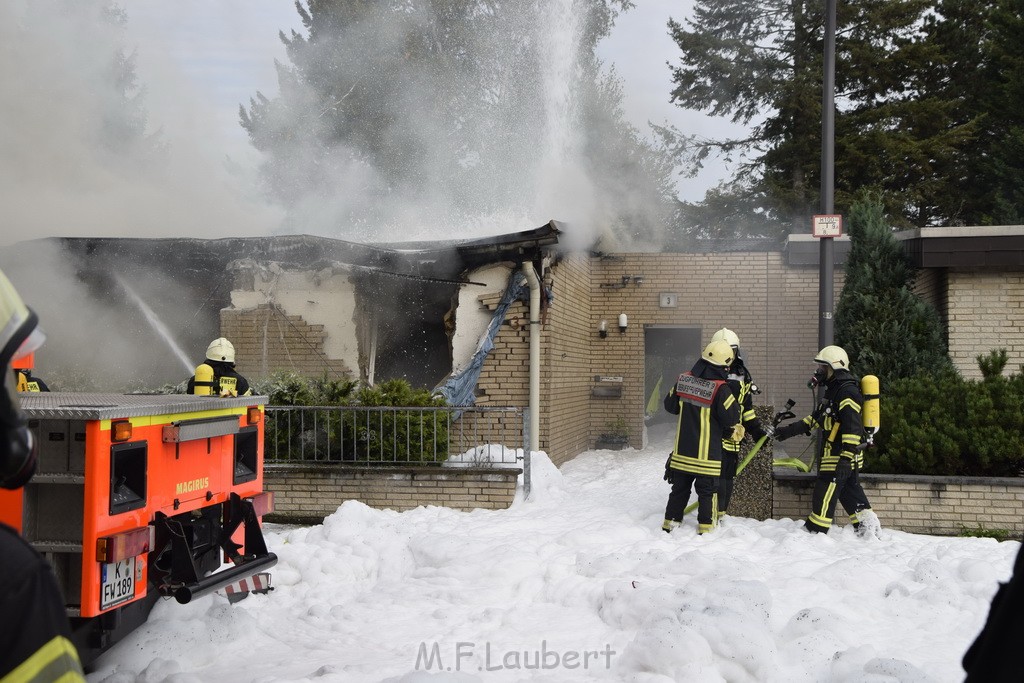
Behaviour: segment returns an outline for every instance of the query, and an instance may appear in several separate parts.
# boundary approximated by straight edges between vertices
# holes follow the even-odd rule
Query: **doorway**
[[[701,351],[701,328],[697,326],[682,326],[648,325],[645,329],[645,420],[648,424],[676,419],[663,409],[663,399],[681,373],[690,370],[699,358]]]

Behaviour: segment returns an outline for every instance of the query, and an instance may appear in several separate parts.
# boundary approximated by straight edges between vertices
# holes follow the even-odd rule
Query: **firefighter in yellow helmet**
[[[33,375],[34,361],[34,353],[30,352],[12,361],[12,367],[14,371],[17,391],[22,392],[46,392],[50,391],[46,383],[41,379]]]
[[[767,434],[753,410],[753,395],[758,391],[744,362],[738,335],[728,328],[722,328],[713,335],[712,341],[724,341],[730,345],[735,354],[735,358],[729,369],[728,383],[739,405],[741,420],[745,430],[756,441]],[[717,499],[717,514],[719,518],[725,516],[732,496],[734,480],[737,473],[740,451],[740,443],[726,435],[722,442],[722,466]]]
[[[863,460],[861,445],[865,437],[861,416],[863,402],[858,379],[849,371],[849,359],[845,350],[838,346],[831,345],[822,348],[814,358],[816,369],[811,380],[811,386],[825,385],[824,395],[814,412],[801,420],[779,427],[774,434],[779,441],[801,434],[810,435],[814,429],[822,429],[823,435],[820,444],[818,473],[812,498],[812,508],[804,527],[811,532],[827,532],[831,526],[837,502],[841,503],[858,531],[877,531],[878,520],[858,479]]]
[[[227,338],[219,337],[208,345],[205,361],[196,367],[196,373],[188,380],[187,393],[192,394],[220,396],[243,396],[252,395],[248,380],[235,370],[235,352],[233,344]]]
[[[675,386],[664,399],[664,408],[670,413],[679,416],[675,446],[666,465],[666,479],[673,485],[666,507],[663,530],[669,532],[680,525],[693,487],[698,497],[698,533],[705,533],[714,529],[718,478],[721,472],[722,440],[728,437],[738,442],[743,436],[743,427],[740,423],[739,405],[728,384],[728,370],[734,359],[734,352],[727,342],[719,340],[709,343],[691,370],[680,375]]]
[[[0,681],[84,682],[84,675],[76,649],[71,640],[70,628],[61,593],[52,570],[43,557],[12,528],[0,523],[0,637]],[[37,317],[24,303],[4,274],[0,271],[0,369],[6,379],[0,394],[0,489],[17,490],[27,484],[36,469],[36,448],[18,403],[11,362],[34,350],[44,339],[37,328]]]

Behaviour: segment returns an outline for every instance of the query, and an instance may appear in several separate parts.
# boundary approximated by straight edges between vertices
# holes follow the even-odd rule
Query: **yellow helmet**
[[[711,341],[726,341],[732,348],[737,348],[741,345],[738,337],[735,332],[727,328],[722,328],[713,334]]]
[[[814,358],[814,361],[819,364],[827,365],[833,370],[844,369],[849,371],[849,359],[845,350],[838,346],[830,345],[821,349]]]
[[[702,353],[702,358],[712,364],[718,366],[727,367],[734,362],[735,352],[729,343],[723,340],[712,340],[705,348]]]
[[[235,360],[235,351],[232,343],[226,338],[221,337],[212,341],[207,348],[206,357],[208,360],[221,361],[234,364]]]

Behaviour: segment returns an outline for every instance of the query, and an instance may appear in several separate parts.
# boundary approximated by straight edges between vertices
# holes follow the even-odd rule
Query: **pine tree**
[[[983,150],[973,158],[971,179],[975,181],[963,194],[965,201],[978,194],[992,199],[967,216],[968,224],[1021,224],[1024,220],[1024,43],[1020,40],[1024,27],[1024,0],[999,0],[989,19],[986,47],[985,92],[978,97],[985,116]]]
[[[883,384],[922,373],[936,375],[953,371],[937,311],[913,292],[916,273],[888,226],[882,203],[876,195],[868,195],[853,203],[846,220],[851,240],[851,250],[845,270],[845,280],[836,310],[835,341],[848,352],[852,367],[858,375],[875,374]]]
[[[988,163],[986,151],[977,147],[990,113],[979,104],[985,81],[996,77],[985,70],[989,12],[995,4],[1020,4],[1020,0],[871,0],[838,4],[836,52],[835,206],[841,214],[864,188],[876,190],[895,226],[961,224],[966,216],[977,215],[975,196],[991,206],[995,200],[980,181],[976,165]],[[753,126],[743,139],[704,139],[668,128],[661,131],[685,167],[696,168],[712,153],[740,159],[737,173],[713,191],[698,206],[684,207],[684,215],[698,222],[693,229],[722,234],[736,224],[728,208],[752,203],[762,211],[759,231],[807,232],[810,216],[819,209],[823,43],[823,3],[805,0],[750,3],[737,0],[697,0],[691,20],[668,24],[681,52],[672,98],[677,105]],[[1007,53],[1017,48],[1016,33],[1007,29]],[[1006,152],[1007,167],[1013,170],[1013,152]],[[1012,146],[1012,134],[1001,140]]]

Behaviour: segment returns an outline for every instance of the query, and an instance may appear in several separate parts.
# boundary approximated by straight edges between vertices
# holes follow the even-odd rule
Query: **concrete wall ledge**
[[[860,481],[884,528],[931,535],[960,535],[966,533],[999,532],[1016,539],[1024,535],[1024,478],[999,478],[943,476],[860,474]],[[795,472],[785,468],[774,468],[772,476],[772,517],[803,519],[810,510],[815,474]],[[841,506],[837,506],[833,524],[842,525],[850,523]]]
[[[518,476],[524,470],[513,467],[496,467],[462,466],[455,467],[423,465],[412,466],[396,465],[355,465],[345,462],[320,462],[288,464],[284,463],[269,463],[264,466],[264,473],[317,473],[342,471],[356,473],[371,473],[375,475],[388,474],[404,476],[415,476],[419,475],[434,476],[470,474],[493,474],[505,477],[511,474]]]
[[[503,467],[378,466],[354,466],[343,463],[302,463],[290,464],[272,463],[264,467],[264,486],[275,494],[275,512],[265,517],[267,521],[279,523],[319,524],[347,500],[357,500],[371,507],[401,511],[429,505],[448,507],[461,510],[508,508],[514,497],[521,468]]]
[[[862,484],[869,482],[894,482],[920,484],[960,485],[983,486],[1003,486],[1024,488],[1024,477],[977,477],[955,476],[912,475],[902,474],[876,474],[862,473],[858,476]],[[786,468],[776,467],[773,471],[774,480],[783,481],[801,482],[815,479],[817,474],[799,472]]]

